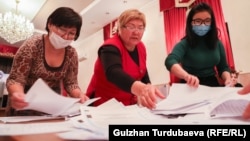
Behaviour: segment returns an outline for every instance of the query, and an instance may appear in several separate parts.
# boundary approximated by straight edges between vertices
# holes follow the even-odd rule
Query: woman
[[[214,14],[210,6],[205,3],[199,3],[191,9],[188,15],[186,23],[186,35],[180,42],[176,44],[173,50],[167,57],[165,61],[165,65],[168,70],[176,76],[181,79],[181,83],[186,83],[191,86],[196,87],[200,84],[210,86],[220,86],[220,85],[216,77],[217,72],[216,71],[217,69],[219,75],[223,80],[225,85],[230,84],[231,80],[230,74],[230,70],[227,63],[225,51],[223,45],[218,37],[218,33]]]
[[[44,80],[55,92],[60,93],[62,89],[61,86],[63,85],[69,96],[77,98],[81,98],[81,102],[85,102],[88,98],[80,89],[77,78],[78,70],[78,58],[76,50],[69,45],[73,40],[77,40],[79,36],[82,24],[82,19],[80,15],[70,8],[64,7],[60,7],[53,12],[47,19],[46,28],[48,34],[42,35],[35,35],[25,41],[22,46],[18,50],[13,61],[13,65],[6,83],[6,85],[9,95],[9,104],[7,110],[7,116],[26,115],[39,115],[44,114],[37,111],[25,110],[17,111],[17,109],[21,109],[28,105],[28,103],[24,101],[25,94],[37,79],[40,78]]]
[[[87,90],[87,96],[101,97],[101,99],[95,102],[93,106],[97,106],[107,101],[112,98],[114,98],[125,105],[132,105],[137,103],[150,109],[155,108],[157,97],[162,98],[166,97],[155,87],[150,84],[150,80],[148,74],[146,64],[146,50],[144,45],[141,41],[145,28],[146,24],[145,15],[139,11],[135,9],[130,9],[123,12],[118,19],[117,32],[112,38],[105,41],[98,51],[98,56],[97,60],[95,64],[94,73],[91,80]]]

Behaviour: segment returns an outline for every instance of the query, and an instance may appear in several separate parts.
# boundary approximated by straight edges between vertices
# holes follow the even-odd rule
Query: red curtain
[[[164,27],[166,38],[165,37],[167,48],[167,54],[169,54],[172,50],[175,44],[185,35],[186,13],[186,8],[173,7],[172,5],[174,4],[174,0],[160,0],[160,11],[163,11],[164,19]],[[200,3],[201,2],[205,2],[209,4],[213,8],[215,15],[217,26],[219,30],[219,36],[221,40],[224,45],[227,57],[228,64],[231,69],[234,69],[234,61],[231,47],[230,42],[229,36],[224,19],[220,0],[196,0],[194,4]],[[170,72],[170,83],[177,82],[180,80],[172,74]]]
[[[167,47],[166,49],[168,54],[171,52],[175,44],[180,41],[181,38],[184,37],[185,33],[186,15],[186,8],[175,8],[174,5],[174,0],[170,0],[166,1],[164,0],[160,0],[160,5],[165,3],[165,7],[164,5],[160,6],[162,9],[166,9],[168,10],[164,10],[163,15],[164,21],[165,39]],[[179,82],[179,78],[175,77],[176,76],[170,73],[170,83]]]
[[[180,40],[185,34],[185,28],[186,12],[186,8],[172,8],[172,9],[165,11],[164,12],[164,23],[166,38],[165,37],[167,48],[167,53],[170,53],[172,50],[175,44],[180,41]],[[170,75],[170,83],[177,82],[179,82],[179,78],[175,77],[175,75],[171,74]]]
[[[166,37],[167,53],[170,53],[172,50],[175,44],[180,41],[181,38],[184,37],[185,33],[186,9],[187,8],[173,8],[173,9],[165,11],[164,12],[164,25],[165,29]]]
[[[103,27],[103,31],[104,39],[105,40],[111,37],[112,37],[112,36],[114,33],[114,27],[116,26],[115,23],[116,25],[116,20],[112,22]]]
[[[175,7],[175,1],[173,0],[161,0],[159,1],[160,5],[160,11],[165,11],[171,9]]]

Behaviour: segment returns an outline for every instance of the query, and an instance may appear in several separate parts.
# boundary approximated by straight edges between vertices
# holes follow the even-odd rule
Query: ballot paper
[[[69,122],[71,121],[66,121],[64,122],[58,122],[40,123],[34,123],[24,124],[20,123],[12,124],[1,124],[0,127],[0,136],[4,136],[19,135],[28,135],[33,134],[50,133],[54,133],[71,131],[73,128],[72,123]]]
[[[84,103],[83,104],[79,103],[80,99],[81,98],[76,98],[66,97],[56,93],[41,79],[39,78],[33,85],[29,90],[25,96],[25,101],[29,103],[30,104],[24,108],[20,110],[25,110],[29,109],[38,111],[46,113],[55,116],[69,116],[76,115],[80,114],[80,106],[84,105],[86,106],[99,99],[99,98],[90,99]]]
[[[168,97],[158,103],[156,108],[151,111],[155,114],[171,115],[186,114],[195,114],[199,113],[201,114],[205,114],[209,117],[213,118],[217,117],[230,117],[241,116],[244,110],[250,101],[250,95],[240,95],[236,92],[242,88],[236,87],[212,87],[201,85],[197,88],[190,87],[186,84],[180,84],[174,83],[170,88]]]
[[[244,95],[240,95],[235,92],[234,92],[224,95],[216,100],[211,104],[208,107],[208,109],[206,113],[205,114],[209,117],[213,118],[230,117],[236,117],[241,116],[246,108],[250,103],[250,94]]]
[[[65,117],[53,116],[43,115],[45,116],[16,116],[4,117],[0,117],[0,122],[7,123],[22,123],[34,121],[43,121],[58,120],[69,120]]]

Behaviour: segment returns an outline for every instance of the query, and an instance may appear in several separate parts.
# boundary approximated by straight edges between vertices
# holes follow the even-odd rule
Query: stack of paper
[[[240,95],[235,93],[237,92],[234,92],[224,95],[216,100],[211,104],[209,105],[207,113],[206,112],[207,116],[208,116],[212,118],[227,117],[234,117],[241,116],[246,108],[250,103],[250,94],[244,95]]]
[[[187,114],[191,114],[200,113],[205,114],[210,117],[224,117],[241,116],[248,103],[250,102],[250,95],[241,95],[237,94],[237,91],[242,88],[236,87],[210,87],[201,85],[197,88],[190,87],[186,84],[180,84],[174,83],[170,88],[168,97],[157,104],[157,107],[152,112],[156,114],[170,115]]]
[[[61,95],[54,92],[42,79],[38,79],[29,90],[25,96],[25,100],[30,104],[21,110],[24,110],[29,109],[38,111],[53,115],[54,116],[67,116],[76,115],[80,114],[80,106],[84,105],[88,105],[95,101],[99,99],[100,98],[91,99],[82,104],[80,102],[79,104],[80,98],[77,98],[65,97]]]

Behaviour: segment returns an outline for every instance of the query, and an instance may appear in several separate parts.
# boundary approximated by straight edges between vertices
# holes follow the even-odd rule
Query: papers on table
[[[114,99],[110,99],[110,100],[102,104],[97,107],[85,106],[81,106],[81,112],[82,112],[81,116],[71,119],[75,128],[79,129],[78,130],[74,130],[70,132],[59,133],[59,136],[64,139],[79,140],[93,139],[97,139],[108,140],[108,131],[109,125],[114,124],[159,124],[159,123],[163,124],[167,124],[166,118],[156,115],[152,114],[150,110],[146,108],[142,108],[136,105],[126,106]],[[172,121],[170,124],[178,123],[182,123],[180,122],[181,121],[177,122]]]
[[[59,119],[63,120],[67,120],[67,118],[66,117],[50,116],[14,116],[10,117],[0,117],[0,121],[4,123],[20,123],[24,122],[37,121],[44,121],[55,120],[59,120]]]
[[[157,107],[153,111],[154,114],[172,115],[185,114],[195,114],[200,113],[205,114],[210,117],[216,117],[241,116],[245,107],[250,100],[250,95],[245,95],[245,96],[237,94],[237,91],[242,88],[236,87],[210,87],[201,85],[197,88],[190,87],[185,84],[180,84],[174,83],[170,88],[168,97],[157,104]],[[239,99],[243,100],[244,102],[240,101]]]
[[[72,130],[73,128],[72,124],[68,121],[63,121],[65,122],[58,122],[42,123],[38,123],[20,124],[0,124],[0,136],[5,135],[3,136],[10,135],[21,135],[34,134],[47,133],[64,132]]]
[[[242,120],[238,117],[225,118],[209,118],[202,114],[188,114],[184,116],[180,116],[175,118],[166,118],[169,116],[161,116],[157,114],[152,113],[152,111],[146,108],[142,108],[136,105],[126,106],[119,102],[114,99],[108,101],[97,107],[87,106],[81,106],[81,115],[57,122],[53,122],[29,123],[22,124],[18,123],[12,124],[0,124],[0,135],[23,135],[28,134],[47,133],[51,133],[56,132],[59,137],[63,139],[70,140],[108,140],[108,131],[109,125],[114,124],[125,124],[147,125],[151,124],[156,125],[164,125],[171,124],[175,125],[182,124],[180,125],[189,124],[249,124],[249,119],[248,121]],[[16,117],[16,120],[23,121],[29,121],[27,120],[33,117]],[[39,119],[39,117],[35,117],[32,119]],[[6,121],[12,121],[10,120],[6,119]],[[13,118],[11,117],[4,117],[7,118]]]
[[[249,103],[250,105],[250,94],[244,95],[235,94],[235,92],[234,92],[232,93],[231,93],[224,95],[216,100],[214,103],[209,105],[208,107],[208,111],[206,114],[211,117],[213,118],[224,117],[234,117],[241,116],[246,108]]]
[[[170,88],[169,93],[167,98],[158,103],[156,109],[153,110],[153,113],[158,114],[162,114],[166,115],[175,114],[194,113],[203,113],[204,111],[203,107],[202,109],[201,107],[210,103],[211,96],[212,95],[207,92],[209,92],[208,87],[204,86],[199,86],[199,88],[197,89],[187,86],[189,85],[184,84],[180,84],[174,83]]]
[[[99,99],[100,98],[91,99],[82,104],[78,102],[81,100],[78,98],[65,97],[54,92],[42,79],[38,79],[33,85],[30,89],[25,96],[25,100],[29,103],[29,105],[21,110],[30,109],[50,114],[56,116],[75,115],[80,114],[80,106],[83,105],[87,105]]]

